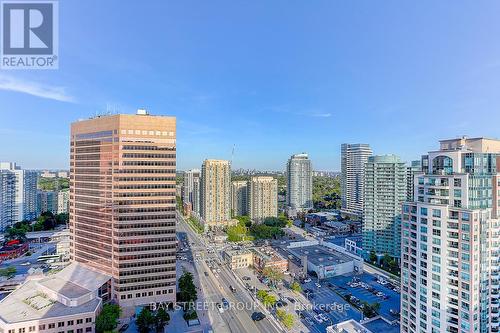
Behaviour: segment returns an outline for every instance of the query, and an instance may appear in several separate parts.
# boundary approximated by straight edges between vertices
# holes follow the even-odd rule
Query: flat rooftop
[[[294,248],[290,248],[287,250],[299,258],[307,255],[307,260],[313,264],[317,266],[321,265],[326,266],[331,266],[348,262],[353,261],[351,257],[339,252],[320,245],[314,245],[308,246]]]

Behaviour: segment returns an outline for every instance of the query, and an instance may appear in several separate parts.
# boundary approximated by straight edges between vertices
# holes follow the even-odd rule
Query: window
[[[77,333],[83,333],[83,329],[82,328],[78,328],[77,331]]]
[[[45,324],[41,324],[43,325],[39,325],[39,330],[42,331],[40,330],[45,330],[46,326]]]
[[[457,187],[461,187],[461,179],[459,178],[455,178],[454,181],[454,186]]]
[[[64,322],[58,322],[58,327],[64,327]]]
[[[86,329],[86,332],[91,332],[92,331],[92,327],[86,327],[85,331]]]
[[[29,328],[29,332],[33,332],[36,331],[36,326],[30,326]]]
[[[92,322],[92,318],[86,318],[86,323],[91,323]]]
[[[25,333],[25,328],[19,328],[18,331],[18,333]]]
[[[67,322],[67,325],[70,326],[74,325],[74,320],[71,320]]]
[[[51,329],[55,328],[55,323],[50,323],[49,325],[48,323],[48,328]]]
[[[433,209],[432,214],[433,214],[433,218],[434,217],[440,218],[441,216],[441,211],[437,209]]]
[[[83,323],[83,319],[77,319],[77,324],[82,324]]]

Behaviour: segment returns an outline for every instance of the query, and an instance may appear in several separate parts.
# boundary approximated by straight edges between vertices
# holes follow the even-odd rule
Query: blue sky
[[[0,160],[16,161],[28,168],[68,168],[69,123],[110,109],[130,114],[141,106],[153,113],[178,116],[178,169],[198,167],[204,158],[230,158],[232,146],[236,144],[234,168],[283,169],[289,155],[304,151],[309,153],[317,170],[340,170],[340,143],[369,142],[376,154],[394,153],[409,161],[437,147],[437,140],[463,135],[500,137],[500,19],[500,2],[430,1],[222,1],[78,1],[60,0],[60,63],[57,71],[0,71]]]

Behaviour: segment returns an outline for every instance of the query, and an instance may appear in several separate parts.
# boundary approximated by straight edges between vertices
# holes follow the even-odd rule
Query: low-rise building
[[[345,234],[350,232],[351,231],[351,227],[347,223],[339,221],[328,221],[324,223],[323,222],[323,226],[328,229],[330,234]]]
[[[27,252],[29,249],[29,244],[26,242],[22,242],[18,240],[12,240],[6,242],[1,246],[0,247],[0,262],[4,261],[5,260],[16,258]]]
[[[360,323],[354,320],[354,319],[350,319],[327,327],[325,332],[329,333],[374,333],[370,330],[369,330],[364,326]]]
[[[317,212],[315,213],[310,213],[305,216],[306,222],[314,224],[320,224],[324,223],[328,221],[336,221],[341,217],[339,212]]]
[[[0,332],[8,333],[29,332],[44,332],[48,333],[67,332],[82,333],[95,332],[95,320],[101,309],[103,303],[109,299],[111,284],[110,277],[106,275],[92,270],[78,263],[74,263],[57,273],[47,277],[34,276],[6,297],[0,301]]]
[[[319,279],[323,279],[356,272],[362,272],[363,268],[363,259],[356,255],[350,253],[341,247],[327,242],[309,241],[299,242],[291,243],[287,248],[291,254],[303,260],[307,260],[307,270],[316,274]]]
[[[253,262],[253,253],[248,250],[229,250],[223,252],[223,257],[225,261],[229,264],[232,270],[242,268],[248,267],[252,266]]]
[[[288,270],[288,259],[281,256],[280,254],[270,247],[263,247],[259,248],[252,248],[253,256],[253,266],[257,271],[262,272],[266,268],[272,267],[280,271],[285,272]]]

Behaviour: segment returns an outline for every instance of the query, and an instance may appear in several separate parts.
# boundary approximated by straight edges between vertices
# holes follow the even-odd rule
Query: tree
[[[250,227],[252,223],[250,217],[248,216],[236,216],[235,219],[236,219],[240,222],[238,223],[248,228],[249,227]]]
[[[259,290],[257,293],[257,298],[261,301],[263,305],[267,307],[271,307],[275,305],[276,301],[276,297],[275,296],[268,293],[267,291],[263,290]]]
[[[294,319],[293,315],[283,310],[279,309],[277,310],[276,311],[276,315],[277,317],[280,321],[287,329],[291,329],[294,325]]]
[[[8,279],[9,279],[15,276],[17,272],[17,271],[16,267],[12,266],[10,266],[4,269],[0,269],[0,275],[1,277],[5,277]]]
[[[170,320],[170,316],[167,312],[163,307],[160,307],[157,311],[154,317],[156,331],[158,332],[162,332],[164,327]]]
[[[302,290],[302,288],[298,282],[293,282],[290,287],[290,289],[296,293],[300,293]]]
[[[105,304],[101,312],[97,317],[95,327],[97,333],[110,332],[114,330],[118,324],[118,320],[122,311],[120,307],[116,304]]]
[[[272,286],[276,286],[283,280],[284,276],[284,275],[282,271],[274,267],[265,267],[262,272],[263,276],[267,277],[271,282]]]
[[[153,315],[150,310],[146,307],[144,307],[141,311],[137,317],[136,322],[137,328],[139,332],[140,333],[149,333],[151,329],[155,324],[155,319]]]
[[[389,263],[392,259],[392,257],[387,253],[385,253],[382,260],[383,266],[387,268],[388,266],[389,268]]]
[[[188,303],[193,302],[197,299],[197,291],[193,281],[193,276],[190,272],[186,271],[185,271],[179,280],[179,301]]]
[[[376,312],[378,313],[380,311],[381,305],[379,302],[375,302],[371,304],[372,309]]]
[[[370,253],[369,259],[370,263],[373,263],[377,261],[377,257],[375,251],[372,250]]]

